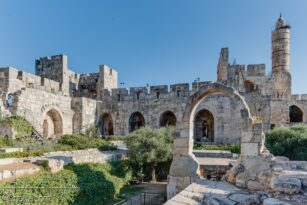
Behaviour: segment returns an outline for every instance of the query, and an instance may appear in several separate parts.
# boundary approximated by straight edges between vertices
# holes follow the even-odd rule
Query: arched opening
[[[244,83],[245,87],[247,93],[255,91],[254,90],[254,83],[248,80],[247,79]]]
[[[82,117],[81,113],[75,113],[72,120],[73,128],[73,133],[76,134],[80,134],[82,131]]]
[[[46,114],[43,123],[43,135],[47,137],[48,138],[58,138],[62,136],[63,134],[63,123],[62,118],[60,114],[57,110],[53,109],[50,109]]]
[[[111,115],[109,113],[105,113],[101,115],[100,122],[101,122],[100,125],[100,131],[102,136],[109,136],[114,134],[113,131],[113,121]]]
[[[7,107],[11,107],[13,104],[14,97],[13,94],[9,93],[7,96],[7,98],[6,103]]]
[[[168,111],[164,112],[160,117],[160,120],[159,121],[160,127],[175,126],[176,126],[176,124],[177,120],[175,115],[174,113],[170,111]]]
[[[194,121],[194,138],[195,142],[202,143],[209,142],[213,142],[214,140],[214,118],[211,112],[205,109],[201,109],[195,116]]]
[[[130,116],[129,121],[129,132],[132,132],[140,128],[145,126],[145,120],[143,116],[140,112],[135,112]]]
[[[292,122],[294,123],[303,122],[303,111],[298,107],[294,105],[293,105],[289,107],[289,114],[291,124]]]

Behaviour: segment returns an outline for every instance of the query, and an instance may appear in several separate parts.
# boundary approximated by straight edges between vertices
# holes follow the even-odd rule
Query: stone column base
[[[176,195],[181,191],[183,190],[188,186],[194,182],[195,182],[201,178],[198,176],[188,176],[184,177],[170,176],[169,174],[168,178],[167,191],[167,198],[168,200],[175,196]]]

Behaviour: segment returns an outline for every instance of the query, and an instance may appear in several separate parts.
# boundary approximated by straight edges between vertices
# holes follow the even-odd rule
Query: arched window
[[[245,87],[247,93],[255,91],[254,90],[254,83],[248,80],[247,79],[244,83]]]
[[[129,132],[132,132],[140,128],[145,126],[145,120],[143,116],[140,112],[135,112],[130,116],[129,121]]]
[[[11,107],[13,104],[13,95],[12,94],[8,94],[6,103],[8,107]]]
[[[100,122],[100,127],[101,135],[104,136],[109,136],[114,134],[113,131],[113,121],[112,117],[109,113],[105,113],[101,115],[100,121],[101,123]]]
[[[303,111],[298,107],[294,105],[293,105],[289,107],[289,114],[290,122],[303,122]]]
[[[211,112],[205,109],[201,109],[195,116],[194,121],[194,137],[196,142],[213,142],[214,140],[214,118]]]
[[[176,124],[177,120],[175,115],[174,113],[170,111],[167,111],[163,113],[160,117],[160,122],[159,120],[160,127],[175,126],[176,126]]]

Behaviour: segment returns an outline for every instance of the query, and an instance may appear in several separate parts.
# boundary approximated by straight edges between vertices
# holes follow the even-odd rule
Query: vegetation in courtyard
[[[240,144],[226,145],[208,145],[194,144],[194,149],[199,150],[220,150],[231,151],[233,153],[240,154],[240,150],[241,148]]]
[[[167,127],[154,130],[147,128],[142,128],[133,132],[128,136],[126,141],[128,149],[128,155],[130,163],[134,170],[134,174],[138,176],[145,176],[145,178],[149,178],[151,180],[156,180],[156,169],[159,164],[161,169],[165,168],[168,173],[169,165],[172,158],[172,145],[173,141],[172,136],[174,131],[174,127]],[[161,164],[165,164],[162,167]]]
[[[16,137],[17,139],[21,139],[28,136],[31,136],[32,134],[33,129],[31,124],[24,118],[20,116],[10,116],[12,117],[5,118],[1,118],[0,124],[1,123],[5,123],[10,125],[17,133]]]
[[[6,153],[0,153],[0,158],[23,157],[39,156],[46,152],[61,151],[66,151],[83,149],[94,148],[98,148],[102,151],[115,150],[116,148],[112,143],[102,139],[98,138],[89,137],[84,135],[64,135],[58,142],[49,140],[45,140],[41,142],[39,141],[32,141],[20,139],[13,140],[8,137],[0,137],[0,147],[19,147],[24,149],[24,152]]]
[[[85,135],[90,137],[99,138],[100,138],[100,133],[96,126],[94,124],[90,124],[92,125],[89,125],[85,131]]]
[[[112,150],[117,149],[111,143],[104,140],[100,138],[95,138],[90,136],[82,135],[63,135],[58,142],[59,144],[69,146],[73,149],[83,149],[94,148],[98,148],[102,151],[108,150]]]
[[[287,157],[291,160],[307,160],[307,126],[303,125],[298,125],[288,128],[276,128],[266,133],[266,146],[269,150],[270,152],[276,156],[283,156]]]
[[[64,205],[73,204],[77,205],[80,204],[107,204],[118,199],[123,190],[129,192],[134,191],[123,187],[131,180],[132,175],[132,171],[129,167],[127,161],[116,161],[102,164],[94,164],[90,163],[79,165],[69,165],[62,171],[54,174],[46,172],[33,176],[24,178],[17,180],[16,187],[16,192],[12,188],[14,184],[12,183],[0,183],[0,204],[8,204],[7,200],[13,201],[13,199],[17,200],[18,204],[60,204]],[[21,187],[30,187],[25,189]]]

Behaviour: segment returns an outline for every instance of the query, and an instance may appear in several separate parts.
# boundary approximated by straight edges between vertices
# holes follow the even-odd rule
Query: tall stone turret
[[[226,84],[228,71],[229,64],[228,61],[228,48],[222,48],[220,54],[219,60],[217,68],[217,80],[218,82]]]
[[[278,98],[291,97],[291,85],[290,62],[290,31],[291,27],[285,21],[281,15],[276,23],[275,28],[272,32],[272,78],[274,85],[274,91],[273,95]]]

